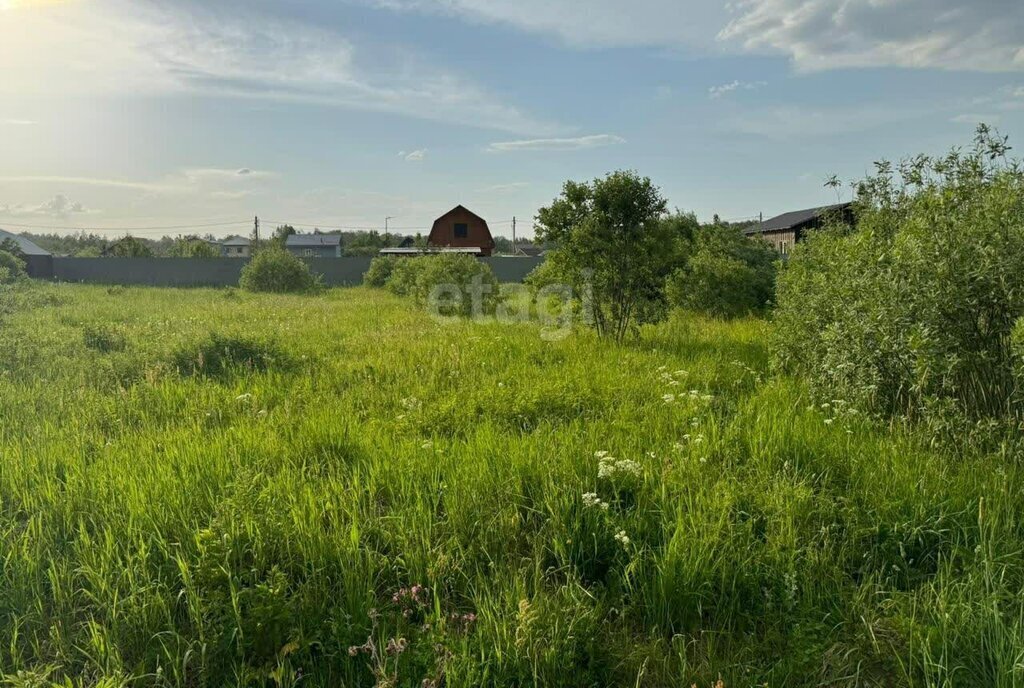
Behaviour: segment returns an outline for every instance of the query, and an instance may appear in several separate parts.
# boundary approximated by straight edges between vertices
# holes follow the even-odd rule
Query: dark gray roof
[[[752,225],[744,230],[745,234],[757,234],[767,232],[788,230],[800,226],[817,219],[832,211],[840,211],[850,207],[851,203],[843,203],[785,213],[769,219],[759,224]]]
[[[13,241],[19,248],[22,253],[27,256],[45,256],[52,255],[31,241],[18,235],[0,229],[0,242],[7,240]]]
[[[293,247],[318,247],[327,246],[329,247],[340,246],[341,242],[341,236],[337,234],[294,234],[288,236],[286,242],[286,246]]]
[[[249,246],[251,242],[248,238],[236,235],[227,238],[220,242],[218,242],[225,246]]]

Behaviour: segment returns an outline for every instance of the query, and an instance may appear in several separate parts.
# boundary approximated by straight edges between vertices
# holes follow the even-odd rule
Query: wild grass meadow
[[[841,399],[813,403],[801,382],[768,373],[765,322],[754,318],[727,323],[680,315],[619,344],[582,330],[548,342],[537,325],[437,320],[383,290],[345,289],[295,297],[229,291],[37,285],[10,287],[0,298],[0,677],[7,686],[711,686],[1024,686],[1024,496],[1019,456],[999,447],[986,453],[938,448],[920,431],[863,419]]]

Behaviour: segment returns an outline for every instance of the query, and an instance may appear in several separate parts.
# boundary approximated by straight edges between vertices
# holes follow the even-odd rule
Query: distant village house
[[[287,237],[285,247],[287,251],[299,257],[308,258],[340,258],[342,254],[342,237],[338,234],[324,234],[315,233],[311,234],[292,234]]]
[[[836,220],[849,224],[853,223],[852,203],[839,204],[785,213],[745,228],[744,233],[749,236],[759,236],[774,246],[777,251],[784,257],[788,256],[796,244],[803,240],[808,231],[821,228],[827,221]]]
[[[220,248],[222,256],[230,258],[247,258],[251,257],[251,242],[248,238],[236,235],[229,237],[223,241],[215,242]]]

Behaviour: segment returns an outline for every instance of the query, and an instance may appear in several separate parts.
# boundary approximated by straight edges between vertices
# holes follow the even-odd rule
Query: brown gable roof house
[[[428,241],[428,247],[433,248],[453,248],[464,249],[467,253],[472,249],[477,249],[477,255],[486,256],[492,256],[495,247],[495,243],[486,221],[482,218],[459,204],[434,222]]]

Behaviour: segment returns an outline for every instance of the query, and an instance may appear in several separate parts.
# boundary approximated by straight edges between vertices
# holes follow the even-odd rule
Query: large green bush
[[[419,304],[440,315],[447,316],[477,316],[494,314],[500,299],[500,285],[490,266],[474,257],[463,254],[445,254],[423,258],[416,277],[415,298]]]
[[[0,250],[0,284],[12,283],[17,281],[26,277],[25,263],[19,257],[8,251],[4,250]]]
[[[765,312],[774,299],[777,254],[772,247],[762,240],[745,237],[737,227],[711,225],[701,228],[696,234],[693,253],[682,267],[676,270],[668,280],[666,291],[669,303],[673,306],[718,317],[735,317]]]
[[[494,314],[500,301],[500,285],[490,266],[474,257],[463,254],[442,254],[396,260],[391,266],[391,272],[386,281],[386,288],[396,295],[413,297],[420,306],[444,316],[470,316]]]
[[[240,281],[240,288],[254,292],[291,293],[304,293],[316,290],[319,286],[319,281],[310,271],[306,263],[297,257],[279,248],[267,248],[257,252],[249,263],[243,268]]]
[[[377,288],[383,288],[386,284],[400,258],[395,256],[378,256],[373,258],[367,271],[364,275],[363,280],[365,286]]]
[[[1020,399],[1015,400],[1011,331],[1024,313],[1024,175],[1018,165],[1006,159],[1007,144],[981,127],[974,149],[937,159],[921,156],[900,164],[897,172],[889,163],[878,163],[878,174],[859,184],[858,230],[851,232],[838,228],[818,232],[797,249],[780,279],[773,353],[779,367],[803,374],[822,398],[848,401],[865,410],[882,414],[952,420],[1002,417],[1020,412]]]
[[[414,296],[415,294],[418,275],[422,267],[428,259],[424,257],[413,257],[399,260],[391,266],[391,272],[385,282],[386,289],[397,296]]]

